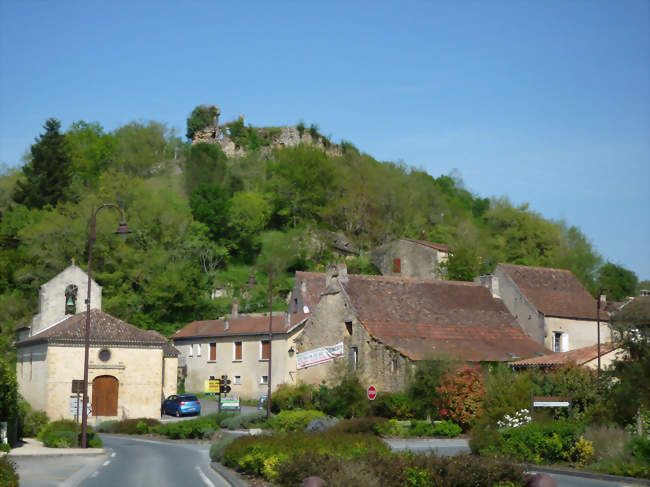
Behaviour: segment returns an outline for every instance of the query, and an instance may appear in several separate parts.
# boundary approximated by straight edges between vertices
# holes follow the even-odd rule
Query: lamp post
[[[95,208],[94,204],[91,209],[89,245],[88,276],[86,306],[85,334],[84,343],[84,368],[83,387],[81,448],[87,448],[87,440],[86,438],[87,428],[88,383],[88,367],[89,359],[90,327],[91,291],[91,285],[93,246],[96,238],[96,217],[100,210],[104,208],[113,208],[119,211],[121,216],[121,221],[115,234],[124,235],[132,233],[126,224],[123,210],[118,205],[108,203]]]

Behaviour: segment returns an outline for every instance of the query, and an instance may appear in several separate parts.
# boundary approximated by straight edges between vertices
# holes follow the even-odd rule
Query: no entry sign
[[[367,395],[368,399],[372,401],[373,400],[375,399],[377,395],[377,391],[375,387],[372,385],[370,385],[367,389]]]

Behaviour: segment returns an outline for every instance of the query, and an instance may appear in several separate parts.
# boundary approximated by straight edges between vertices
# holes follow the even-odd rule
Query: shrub
[[[631,437],[623,428],[615,426],[599,425],[597,426],[589,426],[585,429],[584,438],[592,443],[594,450],[594,457],[597,461],[608,460],[625,461],[625,446]]]
[[[372,408],[375,415],[388,418],[405,419],[410,419],[415,416],[412,399],[407,394],[401,393],[385,393],[387,394],[382,394],[375,399]]]
[[[472,437],[469,443],[470,448],[473,454],[478,455],[499,455],[502,450],[503,439],[500,433],[493,428],[487,427],[475,429],[472,433]]]
[[[434,430],[430,422],[424,421],[412,420],[408,432],[409,436],[431,436],[434,434]]]
[[[47,414],[43,411],[39,411],[29,410],[26,414],[23,421],[23,437],[31,438],[36,437],[42,427],[43,428],[49,421]]]
[[[81,443],[81,433],[78,434],[78,441],[75,443],[75,431],[55,429],[49,429],[44,433],[42,441],[45,446],[51,448],[69,448],[74,447]],[[86,438],[88,448],[101,448],[103,444],[102,440],[88,427]]]
[[[645,437],[633,436],[626,446],[630,450],[634,460],[638,462],[647,466],[650,466],[650,437]]]
[[[469,429],[471,425],[477,418],[482,411],[483,404],[485,397],[485,388],[483,387],[480,366],[472,368],[468,367],[461,368],[454,375],[448,371],[437,390],[440,398],[440,416],[444,419],[450,419],[460,426],[464,429]]]
[[[270,425],[274,430],[286,432],[291,431],[303,431],[312,420],[318,418],[326,416],[321,411],[311,410],[286,410],[288,411],[283,411],[271,418]]]
[[[161,422],[155,419],[149,418],[136,418],[134,419],[127,419],[118,421],[112,420],[106,421],[101,423],[97,430],[102,432],[132,435],[145,434],[148,432],[161,425]]]
[[[377,435],[383,424],[387,422],[386,418],[372,417],[367,417],[363,418],[354,418],[343,420],[336,424],[330,431],[332,434],[368,434]]]
[[[277,413],[284,410],[303,409],[314,409],[313,404],[313,396],[315,389],[313,385],[309,384],[300,384],[295,386],[287,384],[281,384],[273,394],[271,404],[272,412]]]
[[[594,454],[594,449],[592,443],[581,436],[579,440],[572,447],[569,452],[568,458],[574,462],[579,465],[585,465],[593,458]]]
[[[218,441],[212,444],[210,450],[210,457],[212,461],[216,462],[220,462],[226,447],[233,442],[235,438],[231,436],[227,435],[222,435],[218,440]]]
[[[370,405],[366,395],[366,389],[360,384],[359,379],[355,376],[346,376],[341,379],[339,383],[332,388],[322,385],[314,393],[314,407],[324,412],[328,415],[345,418],[360,417],[368,416],[370,409]]]
[[[7,443],[0,443],[0,452],[4,452],[6,453],[10,451],[11,450],[11,446]]]
[[[462,432],[462,428],[456,424],[451,421],[444,420],[435,422],[433,429],[433,435],[444,436],[451,438],[457,436]]]
[[[200,417],[195,419],[177,422],[173,423],[161,424],[152,428],[152,432],[174,439],[202,439],[212,437],[219,428],[219,426],[213,418],[207,417]]]
[[[411,400],[415,417],[422,419],[429,417],[439,419],[439,396],[437,389],[445,375],[450,370],[457,368],[457,360],[452,358],[442,358],[435,360],[422,360],[417,363],[415,373],[408,387],[407,393]]]
[[[19,476],[16,470],[15,464],[8,456],[4,455],[5,456],[0,456],[0,485],[4,487],[19,487]]]
[[[62,420],[53,421],[43,426],[39,431],[36,438],[40,441],[43,441],[43,437],[48,431],[57,430],[61,430],[70,431],[74,432],[76,428],[78,428],[75,421],[70,419],[60,419]],[[87,431],[92,430],[92,428],[87,425]]]
[[[222,427],[232,430],[240,429],[254,425],[260,422],[266,421],[266,412],[262,411],[258,411],[248,414],[234,415],[225,419],[223,419],[220,423]]]
[[[305,429],[305,432],[310,433],[322,433],[331,429],[341,421],[337,418],[329,416],[322,417],[313,419]]]

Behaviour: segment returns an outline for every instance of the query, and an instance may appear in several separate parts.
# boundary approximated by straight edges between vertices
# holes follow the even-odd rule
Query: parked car
[[[267,395],[262,395],[259,399],[257,409],[260,410],[265,410],[266,408],[266,403]]]
[[[178,417],[187,414],[194,414],[199,415],[201,411],[201,407],[200,402],[195,395],[187,394],[182,394],[180,395],[172,395],[163,401],[161,409],[162,414],[174,415]]]

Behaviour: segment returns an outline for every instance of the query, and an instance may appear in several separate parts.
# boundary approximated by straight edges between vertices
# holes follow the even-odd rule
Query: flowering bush
[[[506,414],[502,420],[497,421],[497,426],[500,428],[514,428],[522,426],[530,422],[532,418],[529,414],[529,409],[522,409],[511,415]]]
[[[473,422],[481,413],[486,394],[482,379],[480,366],[475,367],[463,367],[454,374],[447,372],[439,387],[435,390],[439,394],[440,402],[440,415],[442,419],[450,419],[467,431]]]

